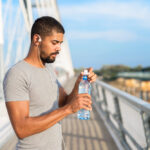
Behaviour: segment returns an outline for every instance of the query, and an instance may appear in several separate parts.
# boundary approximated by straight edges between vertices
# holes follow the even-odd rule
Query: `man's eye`
[[[53,46],[54,45],[58,44],[56,42],[52,42]]]

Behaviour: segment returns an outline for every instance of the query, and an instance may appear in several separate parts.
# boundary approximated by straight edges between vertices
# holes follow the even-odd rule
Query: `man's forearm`
[[[19,138],[24,138],[31,135],[41,132],[51,127],[58,122],[68,115],[71,114],[68,110],[69,105],[68,107],[67,105],[65,106],[60,108],[56,110],[54,110],[54,111],[44,115],[36,117],[27,117],[21,120],[19,120],[20,122],[16,127],[16,132]]]

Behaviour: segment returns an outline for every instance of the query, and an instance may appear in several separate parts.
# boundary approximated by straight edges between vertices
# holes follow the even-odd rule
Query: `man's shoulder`
[[[5,75],[5,77],[12,76],[18,76],[22,74],[25,74],[26,67],[24,65],[23,60],[20,61],[15,64],[9,69],[8,70]]]
[[[26,63],[25,65],[24,60],[20,60],[20,61],[13,65],[10,69],[15,70],[20,69],[18,70],[22,70],[26,67]]]
[[[14,101],[27,100],[29,99],[28,94],[28,90],[30,82],[30,80],[27,75],[26,71],[24,71],[24,67],[22,66],[25,66],[20,63],[22,62],[19,62],[17,63],[10,68],[5,75],[3,82],[3,86],[4,94],[6,102],[10,101]]]

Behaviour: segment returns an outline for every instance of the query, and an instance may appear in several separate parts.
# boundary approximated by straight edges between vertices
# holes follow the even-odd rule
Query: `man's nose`
[[[61,50],[61,44],[60,43],[58,44],[56,49],[59,51]]]

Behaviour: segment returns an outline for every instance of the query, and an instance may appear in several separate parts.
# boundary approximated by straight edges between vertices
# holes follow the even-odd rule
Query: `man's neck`
[[[45,65],[40,58],[40,53],[37,47],[31,45],[29,51],[28,55],[27,56],[24,60],[28,63],[39,68],[45,68]]]

